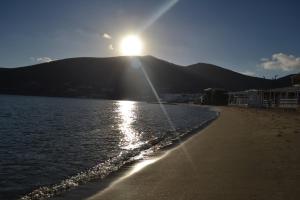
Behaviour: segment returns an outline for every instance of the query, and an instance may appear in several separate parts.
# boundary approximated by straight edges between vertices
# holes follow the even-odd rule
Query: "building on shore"
[[[257,90],[253,89],[251,90],[242,91],[234,92],[229,92],[228,95],[228,105],[236,106],[249,107],[263,107],[264,95],[264,91],[262,90]]]
[[[296,85],[289,87],[279,88],[264,90],[249,90],[237,92],[229,92],[228,95],[228,105],[237,106],[249,107],[280,108],[300,108],[300,85]]]
[[[264,92],[264,107],[271,107],[290,108],[299,108],[300,106],[300,85],[291,87],[279,88],[269,90]]]

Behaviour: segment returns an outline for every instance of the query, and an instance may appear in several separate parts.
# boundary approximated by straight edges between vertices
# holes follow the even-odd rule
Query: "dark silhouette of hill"
[[[152,84],[159,94],[166,93],[198,93],[207,88],[222,88],[229,91],[235,91],[256,88],[258,89],[276,87],[281,87],[290,85],[290,78],[289,76],[276,80],[272,80],[248,76],[210,64],[200,63],[188,66],[181,66],[164,61],[151,56],[143,56],[139,57],[121,57],[99,58],[73,58],[55,61],[31,66],[15,68],[0,68],[0,93],[5,94],[16,94],[27,95],[50,96],[81,97],[89,97],[115,99],[135,99],[144,100],[153,98],[153,92],[145,76],[143,70],[138,66],[142,66]]]

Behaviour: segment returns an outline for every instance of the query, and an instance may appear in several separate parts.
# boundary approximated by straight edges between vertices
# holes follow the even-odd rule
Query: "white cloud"
[[[51,58],[47,57],[42,57],[35,59],[38,61],[36,62],[42,63],[46,62],[50,62],[53,60]]]
[[[246,71],[240,73],[248,76],[256,76],[258,75],[254,72],[246,70]]]
[[[287,55],[283,53],[275,53],[277,54],[273,54],[271,59],[267,59],[265,58],[261,59],[261,65],[264,69],[271,70],[280,70],[287,71],[300,70],[300,57],[296,57],[293,55]]]
[[[108,39],[112,39],[112,38],[108,33],[104,33],[102,36],[103,38]]]
[[[47,57],[41,57],[37,58],[33,57],[30,57],[30,60],[35,63],[44,63],[53,61],[51,58]]]

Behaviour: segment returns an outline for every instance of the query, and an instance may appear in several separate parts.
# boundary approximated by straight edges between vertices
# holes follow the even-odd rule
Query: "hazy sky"
[[[214,64],[240,72],[262,76],[270,77],[276,74],[283,75],[300,71],[300,1],[294,0],[253,0],[249,1],[235,0],[146,0],[23,0],[0,0],[0,67],[12,67],[28,65],[36,63],[65,58],[90,56],[95,57],[118,56],[118,43],[125,34],[139,32],[145,43],[144,54],[149,54],[178,64],[187,65],[200,62],[205,62]]]

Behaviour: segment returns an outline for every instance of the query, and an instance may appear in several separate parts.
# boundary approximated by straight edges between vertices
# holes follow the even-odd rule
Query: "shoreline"
[[[103,191],[120,181],[133,175],[147,166],[161,159],[171,152],[171,151],[190,139],[196,135],[200,134],[203,130],[210,126],[220,115],[220,111],[218,108],[211,106],[206,106],[190,104],[184,104],[182,105],[195,106],[199,106],[205,108],[212,110],[211,111],[216,113],[215,117],[209,119],[201,124],[196,128],[188,133],[180,136],[179,138],[173,139],[171,143],[161,148],[157,151],[151,153],[144,158],[138,160],[134,160],[124,165],[119,169],[113,172],[103,179],[99,180],[94,180],[74,188],[66,191],[60,194],[51,197],[48,199],[55,200],[76,200],[85,199],[91,196],[89,194],[98,193],[99,191]]]
[[[88,200],[109,199],[232,199],[300,199],[300,192],[297,187],[300,183],[300,117],[298,112],[288,112],[226,107],[222,107],[221,115],[212,123],[201,131],[201,134],[195,134],[187,140],[169,151],[159,160],[150,164],[133,174],[116,180],[103,190],[90,194]],[[78,199],[82,199],[75,192],[71,191]]]

